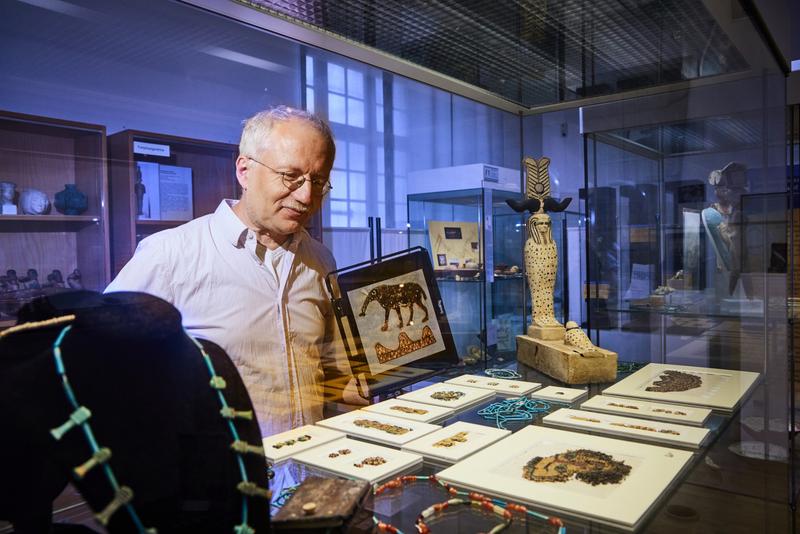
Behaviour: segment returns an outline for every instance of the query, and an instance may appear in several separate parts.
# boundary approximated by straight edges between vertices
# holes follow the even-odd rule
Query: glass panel
[[[349,225],[352,227],[366,227],[367,225],[366,204],[361,202],[350,202],[349,208],[350,210]]]
[[[314,71],[314,58],[310,55],[305,55],[305,67],[306,85],[313,86],[315,78]]]
[[[341,94],[346,94],[345,68],[337,64],[329,62],[327,66],[327,75],[328,91],[335,92]]]
[[[348,97],[347,102],[348,107],[347,112],[347,124],[354,127],[363,128],[365,124],[364,115],[364,101]]]
[[[349,174],[349,200],[358,200],[362,201],[366,200],[366,177],[365,173],[351,172]]]
[[[366,152],[365,145],[361,143],[352,142],[348,144],[348,166],[349,170],[360,171],[366,171]]]
[[[347,68],[347,92],[348,96],[355,97],[360,99],[364,99],[364,77],[362,73],[355,69]]]
[[[307,86],[306,91],[306,109],[313,114],[315,109],[314,104],[314,89]]]
[[[347,121],[346,101],[344,96],[331,93],[328,96],[328,108],[329,120],[334,123],[338,123],[345,124]]]

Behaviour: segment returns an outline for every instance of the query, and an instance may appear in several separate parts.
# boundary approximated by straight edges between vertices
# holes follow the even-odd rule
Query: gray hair
[[[261,150],[265,147],[267,138],[271,130],[276,123],[294,120],[304,121],[310,125],[327,139],[331,153],[331,159],[335,159],[335,146],[332,132],[328,124],[321,118],[305,110],[280,105],[260,112],[243,121],[243,128],[239,146],[239,151],[241,155],[257,156]]]

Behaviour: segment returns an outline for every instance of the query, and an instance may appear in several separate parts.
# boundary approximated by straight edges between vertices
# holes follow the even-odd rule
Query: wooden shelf
[[[56,194],[64,189],[66,184],[72,184],[87,197],[88,211],[80,215],[62,215],[53,208],[50,215],[0,215],[0,274],[12,268],[22,275],[30,269],[37,270],[40,283],[46,283],[48,274],[57,269],[62,272],[64,278],[75,269],[81,270],[83,286],[91,290],[103,290],[110,280],[110,262],[107,208],[107,182],[106,131],[104,126],[9,112],[0,111],[0,174],[3,180],[15,183],[17,196],[26,189],[35,189],[44,192],[52,204]]]
[[[102,218],[97,216],[88,216],[82,215],[78,216],[56,215],[6,215],[0,217],[0,233],[14,232],[76,232],[89,226],[93,226],[102,224]]]

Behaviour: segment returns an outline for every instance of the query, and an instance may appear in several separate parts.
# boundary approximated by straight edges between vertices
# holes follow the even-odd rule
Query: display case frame
[[[438,254],[430,237],[430,223],[444,220],[477,225],[480,251],[478,265],[468,268],[462,265],[453,268],[436,270],[436,279],[443,297],[460,358],[476,368],[484,368],[489,365],[505,365],[516,360],[516,335],[524,333],[530,318],[530,301],[522,255],[526,237],[524,215],[516,212],[506,204],[506,200],[519,200],[519,192],[483,187],[470,189],[412,194],[408,194],[409,233],[409,246],[423,246],[428,250],[433,264],[437,264]],[[564,315],[568,306],[566,271],[560,269],[556,292],[556,311],[558,316]],[[554,225],[559,228],[553,235],[561,254],[565,249],[566,225],[561,222],[567,214],[555,214]],[[474,311],[469,317],[467,311]]]

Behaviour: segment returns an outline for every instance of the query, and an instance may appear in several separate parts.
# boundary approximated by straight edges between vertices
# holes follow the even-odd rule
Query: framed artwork
[[[391,399],[364,407],[363,406],[362,410],[421,422],[434,424],[442,421],[454,415],[454,411],[448,408],[427,404],[423,404],[395,399]]]
[[[607,395],[638,398],[707,407],[716,410],[730,412],[736,409],[742,399],[756,383],[760,373],[689,366],[651,363],[603,391]]]
[[[428,231],[432,253],[437,259],[436,270],[447,269],[449,265],[459,269],[466,269],[468,263],[476,267],[482,262],[481,258],[479,228],[477,222],[428,221]]]
[[[543,508],[558,514],[566,514],[628,530],[634,530],[642,524],[692,458],[692,452],[537,426],[529,426],[438,473],[437,477],[458,487],[489,494]]]
[[[357,410],[319,421],[316,425],[342,432],[352,437],[398,448],[407,443],[441,428],[440,426],[365,410]]]
[[[373,484],[380,483],[401,473],[408,473],[422,464],[423,458],[419,455],[347,438],[343,438],[303,452],[294,457],[295,461],[311,466],[335,475],[364,480],[368,481]]]
[[[700,427],[693,427],[663,422],[659,422],[615,415],[563,408],[544,417],[543,422],[551,425],[594,432],[663,443],[670,446],[677,446],[698,449],[704,444],[710,433],[708,429]]]
[[[274,464],[284,461],[301,452],[337,439],[345,437],[345,433],[312,425],[307,425],[268,437],[262,440],[266,458],[270,462]]]
[[[444,383],[493,390],[497,395],[509,397],[522,396],[527,395],[541,387],[541,383],[528,382],[510,379],[497,379],[481,375],[463,375],[448,380]]]
[[[580,405],[580,409],[613,414],[695,426],[702,426],[711,414],[711,410],[703,408],[684,406],[630,399],[621,399],[617,397],[601,395],[596,395]]]
[[[328,274],[327,282],[334,301],[334,307],[353,373],[364,373],[376,381],[369,383],[373,392],[381,390],[378,375],[391,372],[395,379],[402,368],[411,371],[408,376],[409,381],[419,380],[427,371],[445,368],[458,360],[449,325],[427,252],[421,246],[389,256],[382,262],[359,264]]]
[[[399,396],[398,399],[408,401],[445,407],[458,412],[492,399],[495,395],[494,391],[490,390],[443,383],[428,386]]]
[[[573,388],[569,388],[553,386],[547,386],[534,392],[530,396],[534,398],[571,404],[588,397],[588,390]]]
[[[459,421],[409,443],[403,446],[402,450],[420,454],[427,460],[435,464],[451,465],[510,435],[512,431],[499,429],[467,422]]]

